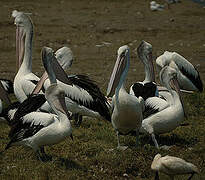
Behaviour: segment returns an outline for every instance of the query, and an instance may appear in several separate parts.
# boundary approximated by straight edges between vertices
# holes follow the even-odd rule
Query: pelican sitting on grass
[[[163,157],[159,154],[157,154],[154,158],[153,163],[152,161],[151,169],[155,171],[156,171],[156,173],[155,180],[159,180],[159,176],[158,172],[161,172],[168,175],[170,178],[170,179],[174,180],[174,176],[176,175],[191,174],[191,175],[188,179],[188,180],[192,180],[191,179],[195,173],[199,173],[199,171],[197,167],[194,164],[187,162],[184,160],[183,159],[171,156],[167,156],[169,155]]]

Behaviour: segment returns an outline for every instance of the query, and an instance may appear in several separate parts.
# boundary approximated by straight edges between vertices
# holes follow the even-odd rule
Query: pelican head
[[[146,67],[147,67],[150,73],[151,77],[151,81],[154,81],[155,79],[154,68],[153,64],[152,51],[152,45],[149,43],[143,40],[142,41],[138,47],[137,49],[138,55],[138,56]]]
[[[127,74],[129,66],[129,48],[126,44],[118,49],[118,53],[116,62],[108,85],[107,94],[107,96],[112,96],[114,93],[117,86],[118,90],[122,85],[125,78]]]
[[[71,66],[73,62],[73,54],[70,48],[66,47],[63,47],[59,49],[55,52],[55,55],[59,63],[64,70],[65,70],[70,67],[71,67]]]
[[[57,82],[56,79],[57,79],[64,83],[69,84],[70,84],[70,82],[67,76],[67,75],[63,69],[58,62],[55,56],[54,52],[51,48],[47,47],[43,47],[42,50],[42,60],[46,71],[44,73],[33,91],[32,94],[37,94],[41,90],[44,83],[47,78],[49,77],[51,84]],[[48,75],[48,71],[52,71],[50,73],[50,78]],[[52,65],[52,69],[51,67]]]
[[[177,71],[173,68],[169,66],[165,66],[160,72],[160,81],[162,84],[163,85],[169,89],[171,89],[172,86],[179,95],[179,93],[180,91],[177,79]]]
[[[53,110],[57,113],[59,111],[64,114],[69,116],[70,118],[70,116],[67,110],[65,102],[65,94],[63,89],[57,84],[55,70],[55,63],[53,63],[55,57],[52,49],[48,47],[43,47],[42,52],[42,59],[44,67],[48,75],[51,85],[46,89],[45,96]]]
[[[15,9],[12,13],[12,17],[14,17],[15,18],[14,23],[15,24],[17,28],[16,29],[16,44],[17,62],[17,68],[20,68],[21,65],[23,60],[24,54],[25,43],[26,33],[28,32],[32,34],[33,34],[33,24],[30,18],[27,13],[20,12],[16,10]],[[32,36],[31,35],[30,39],[31,37],[31,41],[32,40]]]

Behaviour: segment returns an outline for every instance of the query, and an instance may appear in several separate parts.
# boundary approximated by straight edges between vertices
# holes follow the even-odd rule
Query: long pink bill
[[[119,83],[121,75],[126,65],[125,59],[125,55],[121,56],[123,57],[118,56],[113,70],[108,86],[107,91],[107,97],[109,97],[113,96],[116,88]]]
[[[48,77],[47,71],[46,73],[45,71],[40,79],[32,92],[32,94],[38,94],[41,90],[45,81]]]
[[[68,85],[71,85],[72,84],[69,79],[66,73],[57,60],[55,56],[53,56],[52,63],[53,69],[57,79],[62,82]]]
[[[16,51],[17,63],[16,61],[17,71],[18,71],[23,61],[24,54],[25,48],[25,35],[22,29],[18,26],[17,25],[16,34]]]

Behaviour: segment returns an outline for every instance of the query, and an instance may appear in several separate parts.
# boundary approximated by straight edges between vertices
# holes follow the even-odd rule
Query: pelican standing
[[[179,126],[180,124],[184,119],[184,114],[183,105],[180,96],[180,91],[179,86],[177,80],[177,74],[176,70],[169,66],[166,66],[161,70],[160,75],[160,80],[163,85],[167,88],[170,93],[170,94],[167,99],[168,107],[163,110],[159,112],[155,112],[146,118],[142,121],[142,126],[140,130],[140,132],[145,132],[149,133],[152,137],[152,139],[156,147],[159,148],[159,146],[156,139],[155,138],[155,134],[160,134],[170,132]],[[171,90],[171,85],[172,85],[175,90]]]
[[[129,53],[129,47],[127,45],[120,47],[118,50],[118,54],[116,62],[108,85],[107,94],[108,97],[114,95],[112,99],[113,110],[112,114],[111,119],[112,124],[117,133],[118,145],[117,149],[121,149],[123,150],[127,148],[126,146],[121,146],[119,140],[119,133],[123,134],[127,134],[133,130],[135,130],[137,135],[137,143],[138,145],[139,128],[141,127],[142,115],[142,110],[143,98],[138,98],[134,96],[127,93],[124,87],[124,82],[126,78],[128,71],[130,62]]]
[[[133,96],[140,97],[140,96],[144,99],[145,103],[145,107],[143,112],[143,116],[144,118],[148,116],[151,112],[153,113],[153,107],[154,109],[155,107],[154,112],[163,110],[164,109],[169,106],[168,105],[167,102],[163,99],[159,99],[158,96],[159,94],[157,86],[155,82],[155,76],[153,63],[152,52],[152,45],[149,43],[143,40],[142,41],[139,46],[138,45],[137,51],[139,58],[142,62],[144,64],[145,72],[145,77],[144,81],[134,83],[130,88],[130,94],[135,95]],[[150,105],[152,105],[152,108],[150,113],[150,111]],[[157,98],[157,103],[156,101]]]
[[[171,61],[174,61],[176,65],[177,65],[175,69],[178,71],[177,79],[179,83],[180,89],[188,91],[197,91],[202,92],[203,90],[203,84],[200,77],[199,73],[195,67],[187,60],[182,56],[179,54],[175,52],[171,52],[165,51],[164,54],[163,54],[156,59],[156,64],[158,72],[159,71],[164,67],[169,65]]]
[[[11,139],[5,149],[7,149],[14,145],[22,145],[31,147],[35,151],[37,155],[40,160],[45,160],[45,154],[43,148],[44,146],[58,143],[62,141],[67,137],[73,135],[71,134],[72,130],[70,120],[70,115],[67,111],[65,104],[65,94],[64,92],[57,83],[56,76],[54,72],[55,66],[53,62],[54,55],[52,49],[44,47],[42,51],[43,64],[48,74],[49,79],[51,84],[46,90],[45,95],[46,99],[56,114],[51,114],[40,112],[33,112],[28,114],[24,116],[22,120],[17,122],[12,128],[9,134],[9,136]]]
[[[153,62],[152,55],[152,45],[145,41],[142,41],[138,47],[137,50],[139,58],[142,62],[144,64],[145,72],[145,78],[143,82],[137,82],[133,84],[130,88],[130,94],[134,95],[137,97],[141,96],[145,100],[150,97],[156,96],[158,95],[157,86],[155,82],[155,78]]]
[[[159,176],[158,172],[161,172],[168,175],[170,178],[170,179],[174,180],[174,176],[176,175],[191,174],[191,176],[187,179],[190,180],[191,180],[193,176],[195,173],[199,173],[199,171],[198,169],[194,164],[187,162],[184,160],[180,158],[172,156],[169,156],[167,155],[163,157],[159,154],[155,155],[155,156],[151,165],[151,169],[155,171],[156,171],[156,173],[155,180],[159,180]]]
[[[66,104],[68,108],[69,111],[73,114],[77,114],[85,116],[88,116],[100,119],[105,119],[109,121],[111,121],[110,113],[109,109],[109,105],[106,98],[100,90],[98,86],[86,76],[82,75],[78,75],[68,76],[60,65],[57,60],[53,60],[53,61],[58,68],[57,72],[58,71],[64,74],[65,75],[62,79],[62,76],[57,76],[57,81],[60,87],[64,89],[66,96]],[[48,86],[49,82],[47,80],[46,82],[47,76],[46,72],[45,72],[38,83],[38,84],[34,90],[33,93],[38,93],[41,89],[43,85]],[[49,107],[48,104],[43,107],[48,111]],[[58,54],[56,54],[56,57],[58,57]]]
[[[15,95],[19,102],[23,102],[33,90],[34,89],[36,84],[39,80],[39,79],[36,75],[32,73],[32,49],[33,29],[33,24],[29,16],[25,13],[14,10],[11,15],[15,18],[14,23],[17,27],[16,32],[16,43],[17,63],[17,69],[18,71],[14,79],[14,91]]]

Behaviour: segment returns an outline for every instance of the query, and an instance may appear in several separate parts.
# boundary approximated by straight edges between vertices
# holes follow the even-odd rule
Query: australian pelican
[[[178,71],[177,79],[179,83],[180,89],[188,91],[197,91],[202,92],[203,90],[203,86],[199,73],[195,67],[187,60],[182,56],[179,54],[175,52],[171,52],[165,51],[164,54],[163,54],[156,59],[156,64],[158,72],[159,71],[164,67],[169,65],[171,61],[174,61],[176,65],[176,71]]]
[[[191,179],[195,173],[199,173],[199,171],[197,167],[193,164],[185,161],[185,160],[182,159],[177,157],[171,156],[165,155],[167,156],[162,157],[161,154],[156,154],[151,165],[151,169],[155,171],[156,171],[156,173],[155,180],[159,180],[159,176],[158,172],[161,172],[167,175],[173,180],[175,175],[191,174],[191,175],[188,179],[188,180],[192,180]]]
[[[77,75],[67,76],[65,72],[61,66],[60,67],[59,62],[62,66],[61,61],[62,60],[53,60],[53,61],[58,68],[57,72],[58,71],[66,75],[62,79],[62,76],[57,76],[57,81],[60,87],[64,89],[66,96],[66,104],[68,108],[68,110],[74,114],[76,114],[93,117],[100,119],[105,119],[111,121],[111,119],[109,109],[109,105],[106,98],[100,90],[98,86],[86,76],[82,75]],[[50,82],[46,81],[47,77],[47,76],[46,72],[45,72],[38,83],[38,84],[34,90],[33,93],[38,93],[41,89],[43,84],[46,84]],[[58,50],[55,57],[59,57],[58,54]],[[47,104],[46,108],[48,111],[49,107]],[[63,54],[61,54],[61,59],[63,56]],[[71,65],[73,63],[67,63]],[[64,57],[65,61],[66,57]]]
[[[119,140],[119,133],[126,135],[127,134],[133,130],[135,130],[137,135],[137,145],[138,143],[139,129],[140,129],[143,116],[142,117],[143,102],[144,104],[143,98],[134,96],[127,93],[124,87],[124,82],[126,78],[129,68],[130,61],[129,52],[129,48],[126,44],[118,49],[118,53],[117,58],[108,86],[107,93],[107,97],[113,96],[112,100],[112,104],[113,108],[111,119],[112,124],[117,133],[118,144],[118,148],[123,150],[127,148],[126,146],[121,146]]]
[[[18,145],[29,146],[35,151],[37,155],[40,160],[45,160],[46,156],[43,147],[47,145],[50,145],[58,143],[62,141],[67,137],[70,136],[72,137],[72,130],[70,120],[70,115],[66,108],[65,101],[65,95],[64,91],[57,83],[55,72],[55,65],[53,62],[54,56],[53,51],[49,48],[43,47],[42,53],[43,63],[48,75],[49,79],[51,83],[49,87],[46,89],[45,96],[50,105],[55,112],[55,114],[39,112],[34,112],[27,114],[22,117],[20,121],[18,121],[13,125],[11,130],[9,134],[10,139],[11,139],[5,149],[7,149],[14,145]]]
[[[167,104],[167,108],[164,109],[160,111],[158,110],[157,106],[160,106],[160,104],[157,105],[158,100],[160,100],[160,98],[155,97],[155,99],[146,104],[151,106],[147,109],[150,109],[150,113],[149,116],[142,121],[142,126],[140,130],[140,132],[145,132],[149,133],[152,137],[152,139],[156,147],[159,148],[159,146],[156,139],[155,138],[155,134],[160,134],[170,132],[179,126],[180,124],[184,119],[184,117],[183,102],[181,101],[180,92],[179,86],[177,80],[177,71],[171,67],[170,66],[166,66],[161,70],[160,74],[160,78],[161,84],[165,86],[168,90],[169,94],[166,93],[164,97],[165,97]],[[171,89],[174,88],[174,90]]]

